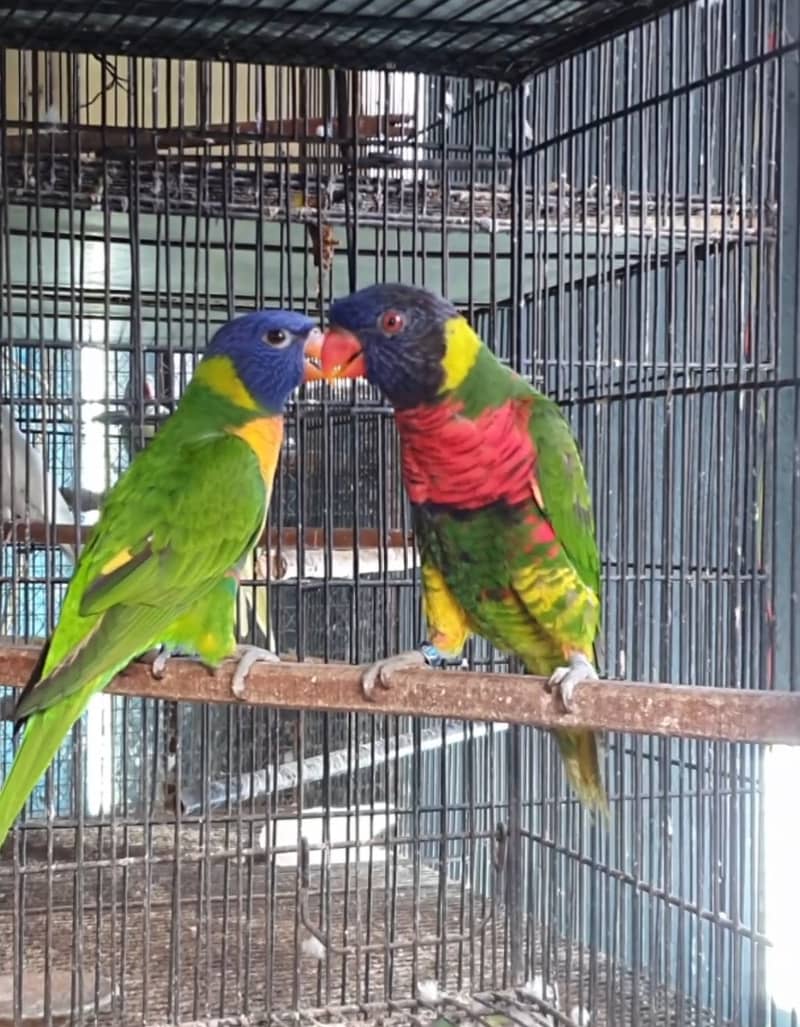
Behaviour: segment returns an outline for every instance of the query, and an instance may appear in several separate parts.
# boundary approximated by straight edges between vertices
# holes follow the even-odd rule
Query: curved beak
[[[345,330],[333,327],[325,333],[321,359],[322,373],[328,378],[333,379],[366,377],[367,369],[362,346],[356,336]]]
[[[305,365],[303,382],[306,383],[314,381],[323,380],[325,376],[319,365],[322,354],[323,340],[323,335],[319,328],[314,328],[308,335],[304,348]]]

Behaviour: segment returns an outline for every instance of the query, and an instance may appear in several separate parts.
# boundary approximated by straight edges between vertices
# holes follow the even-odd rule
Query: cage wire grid
[[[2,51],[0,103],[2,389],[13,421],[49,467],[44,517],[33,510],[30,455],[4,445],[4,461],[24,464],[28,509],[3,506],[2,634],[20,640],[43,636],[54,620],[73,562],[58,543],[89,529],[100,497],[174,406],[210,334],[233,314],[267,305],[295,306],[322,318],[329,298],[380,279],[416,282],[448,293],[498,354],[563,404],[582,445],[596,509],[604,578],[602,668],[610,676],[742,688],[785,688],[798,680],[794,599],[800,583],[792,539],[798,529],[798,11],[782,0],[691,3],[559,61],[510,88],[484,79],[395,71],[333,71],[190,59],[103,55],[76,21],[58,44],[59,18],[32,19],[30,3],[7,12],[5,42],[29,48]],[[604,763],[613,814],[608,832],[597,829],[566,792],[551,736],[537,730],[421,719],[215,707],[98,696],[31,800],[26,820],[0,856],[0,998],[19,1019],[23,983],[42,970],[51,1014],[115,1024],[209,1021],[543,1024],[796,1024],[797,1016],[767,974],[777,927],[768,921],[765,752],[758,746],[610,736]],[[391,412],[365,385],[305,387],[293,401],[264,543],[256,550],[239,609],[241,634],[302,657],[367,661],[421,638],[418,583]],[[507,667],[505,658],[475,639],[468,653],[473,667]],[[4,770],[11,756],[11,725],[0,730]],[[255,615],[267,596],[266,631]]]
[[[302,6],[259,0],[242,3],[201,0],[141,0],[133,7],[114,0],[84,4],[75,0],[56,4],[49,0],[26,0],[25,5],[4,3],[0,8],[0,31],[7,45],[23,49],[33,47],[139,56],[262,62],[266,53],[277,53],[287,65],[331,64],[332,54],[337,67],[415,71],[440,74],[444,50],[449,73],[516,82],[572,53],[677,5],[676,0],[472,0],[465,4],[449,0],[400,4],[385,0],[358,3],[353,0],[306,0]]]

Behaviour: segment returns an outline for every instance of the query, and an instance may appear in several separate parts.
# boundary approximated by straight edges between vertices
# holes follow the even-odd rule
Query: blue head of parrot
[[[447,327],[454,323],[466,324],[452,304],[438,295],[423,288],[398,284],[383,284],[368,287],[334,302],[330,311],[330,328],[326,333],[322,353],[322,368],[327,378],[364,377],[378,387],[397,409],[409,408],[433,400],[439,393],[446,378]]]
[[[202,362],[226,356],[240,382],[258,405],[268,411],[281,412],[291,394],[301,383],[321,378],[321,371],[308,359],[320,356],[322,337],[314,321],[302,313],[285,310],[261,310],[238,317],[226,324],[217,331],[207,346]]]

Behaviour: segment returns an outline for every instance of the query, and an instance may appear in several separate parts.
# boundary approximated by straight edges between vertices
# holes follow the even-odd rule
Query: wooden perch
[[[323,119],[310,117],[306,119],[292,118],[217,124],[162,129],[122,127],[104,127],[43,123],[36,128],[27,128],[16,134],[7,133],[4,144],[8,156],[32,152],[38,144],[40,152],[128,153],[134,150],[141,157],[154,157],[161,151],[180,148],[184,151],[211,146],[241,145],[284,141],[340,143],[336,118],[327,125]],[[387,116],[360,116],[357,131],[359,140],[371,140],[385,135],[391,138],[403,138],[413,134],[414,117],[406,114],[391,114]]]
[[[550,728],[578,728],[700,738],[732,742],[800,744],[800,694],[606,680],[577,687],[573,712],[564,714],[558,697],[547,692],[545,679],[521,675],[422,670],[405,670],[394,673],[390,690],[377,689],[376,701],[367,701],[360,688],[360,668],[346,664],[311,662],[255,665],[249,676],[245,703],[283,708],[436,717],[534,725]],[[215,675],[191,660],[172,660],[163,679],[155,680],[146,664],[134,663],[114,680],[109,690],[113,693],[173,701],[237,703],[230,689],[235,662],[229,661]],[[38,656],[37,647],[0,646],[0,681],[20,688],[26,681]]]

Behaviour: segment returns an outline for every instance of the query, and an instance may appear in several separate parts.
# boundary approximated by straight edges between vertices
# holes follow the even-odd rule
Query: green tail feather
[[[598,810],[606,821],[609,816],[609,807],[600,769],[597,736],[589,731],[566,731],[560,730],[555,732],[569,781],[582,803],[591,810]]]
[[[0,792],[0,846],[4,842],[11,828],[29,796],[57,752],[73,724],[77,721],[92,695],[100,686],[100,681],[94,681],[57,704],[43,711],[34,713],[26,720],[23,736]]]

